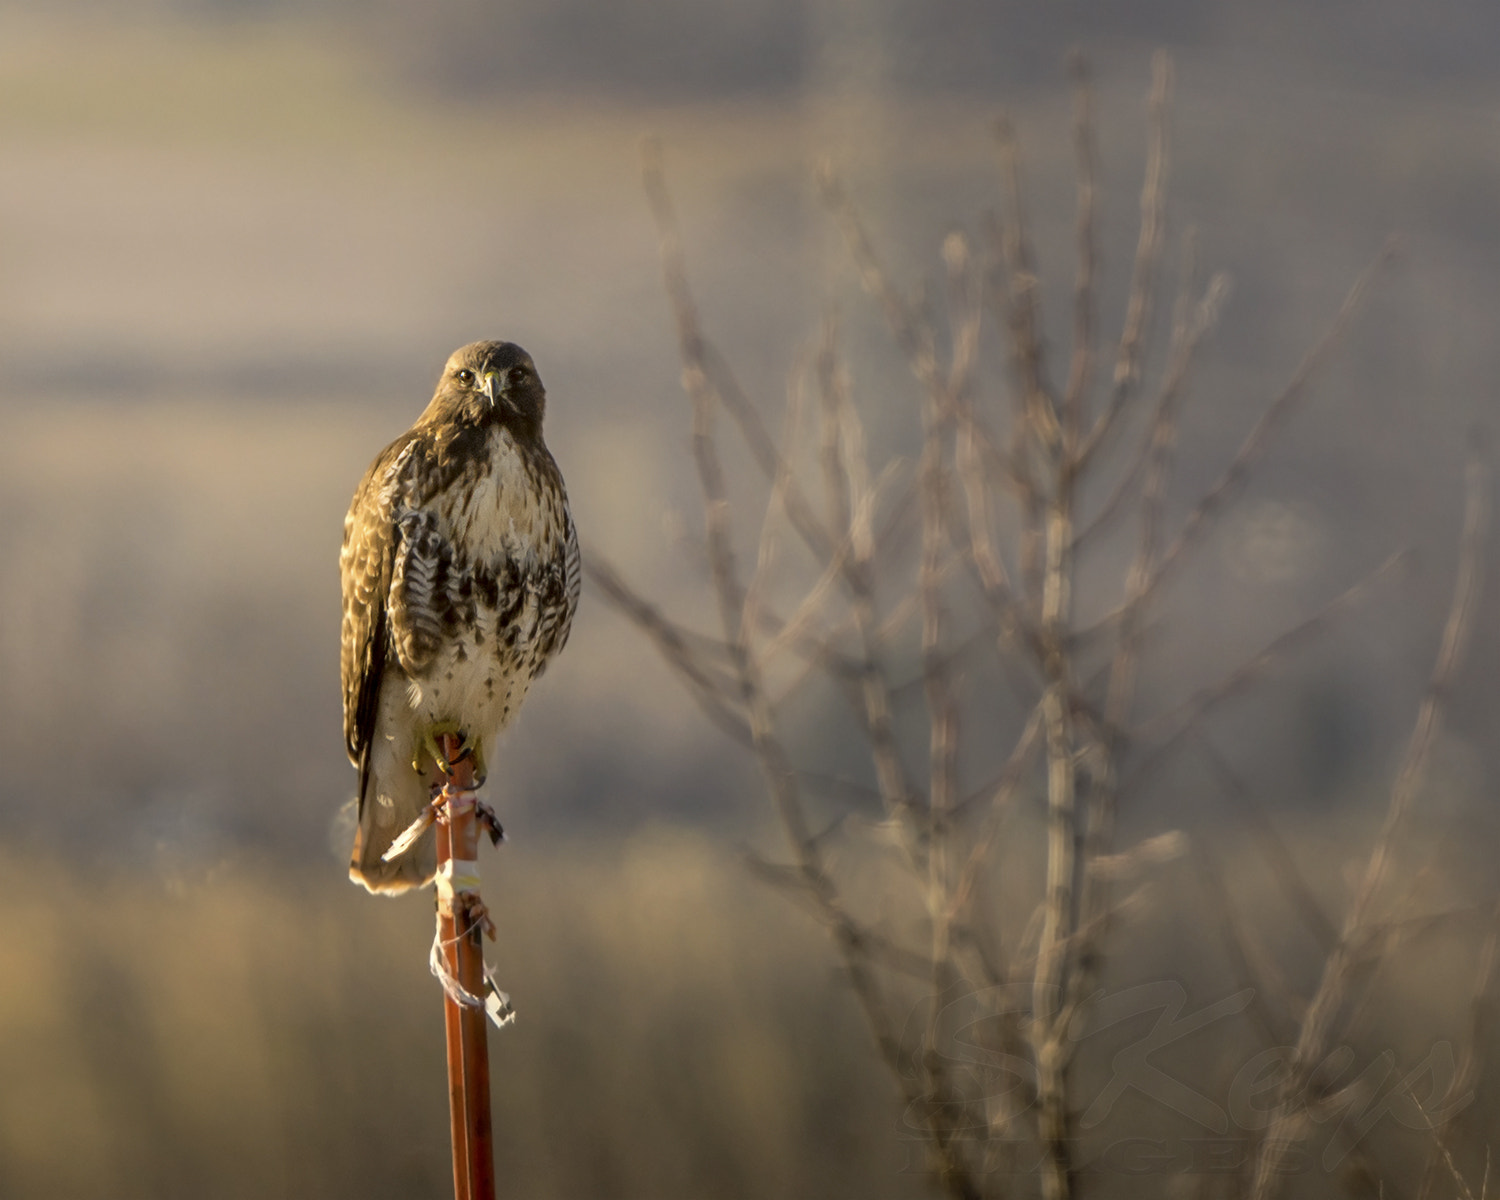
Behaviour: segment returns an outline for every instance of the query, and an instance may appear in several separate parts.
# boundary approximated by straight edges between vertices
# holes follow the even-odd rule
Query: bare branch
[[[1404,551],[1391,556],[1380,567],[1332,600],[1315,614],[1278,637],[1216,684],[1201,690],[1185,702],[1143,724],[1137,731],[1137,741],[1156,741],[1149,754],[1138,764],[1126,787],[1134,787],[1175,749],[1180,740],[1223,703],[1244,691],[1249,685],[1310,640],[1319,635],[1340,615],[1364,600],[1377,586],[1406,568],[1412,556]]]
[[[793,478],[793,455],[802,422],[804,364],[797,364],[787,384],[787,395],[777,472],[772,481],[762,522],[755,568],[745,594],[740,624],[747,630],[747,639],[756,630],[775,558],[777,516],[785,511],[786,497]],[[762,665],[769,661],[769,655],[761,654]]]
[[[661,235],[664,273],[678,323],[684,387],[692,403],[694,456],[704,500],[710,563],[726,641],[730,646],[754,746],[774,808],[801,873],[831,928],[847,973],[883,1060],[903,1087],[909,1103],[925,1107],[935,1148],[942,1158],[944,1174],[962,1196],[978,1196],[942,1105],[925,1103],[902,1068],[903,1056],[882,991],[872,969],[866,935],[845,912],[809,827],[790,760],[776,732],[770,703],[751,647],[749,626],[744,619],[744,590],[739,581],[730,536],[727,496],[713,431],[713,412],[722,399],[705,369],[702,338],[687,291],[675,223],[660,166],[659,150],[648,146],[646,157],[646,184]]]
[[[813,626],[835,592],[837,584],[845,578],[847,568],[856,554],[856,542],[860,535],[858,530],[868,530],[872,522],[872,511],[878,505],[881,494],[897,477],[899,464],[891,463],[861,498],[850,531],[839,544],[830,560],[799,603],[797,608],[781,625],[775,636],[764,648],[764,654],[769,657],[800,640],[814,635]]]
[[[1303,1007],[1254,930],[1237,917],[1225,884],[1223,867],[1207,838],[1195,837],[1192,857],[1201,892],[1224,934],[1218,941],[1233,962],[1239,982],[1253,990],[1248,1011],[1259,1026],[1264,1045],[1268,1047],[1284,1045],[1295,1032]],[[1277,1002],[1274,1007],[1267,999],[1273,994]]]
[[[1139,383],[1152,310],[1156,276],[1164,226],[1169,153],[1169,114],[1173,75],[1172,60],[1165,51],[1158,51],[1152,58],[1152,82],[1148,103],[1149,136],[1145,174],[1141,197],[1141,221],[1124,324],[1117,352],[1112,389],[1107,405],[1090,430],[1076,456],[1077,470],[1082,470],[1106,442]]]
[[[1326,954],[1336,944],[1338,933],[1306,882],[1285,841],[1276,830],[1264,808],[1240,779],[1208,737],[1200,733],[1195,743],[1232,799],[1232,812],[1248,827],[1283,894],[1289,899],[1305,926]]]
[[[1012,365],[1020,386],[1024,427],[1040,448],[1056,453],[1062,441],[1055,394],[1047,380],[1040,305],[1038,276],[1026,228],[1018,149],[1010,121],[1002,119],[994,126],[1007,202],[1000,229],[1002,249],[1006,271],[1004,294]]]
[[[1318,987],[1310,1003],[1294,1050],[1293,1075],[1280,1091],[1274,1118],[1256,1157],[1251,1195],[1254,1200],[1265,1200],[1275,1188],[1278,1170],[1289,1147],[1287,1131],[1298,1116],[1308,1074],[1324,1052],[1336,1017],[1344,1003],[1352,970],[1371,919],[1371,911],[1388,873],[1398,833],[1414,801],[1442,723],[1443,707],[1469,636],[1480,587],[1490,484],[1488,462],[1475,452],[1466,471],[1466,503],[1459,564],[1452,602],[1433,670],[1393,786],[1384,821],[1347,914],[1339,940],[1326,961]]]
[[[1141,533],[1138,549],[1126,580],[1126,595],[1115,654],[1110,666],[1103,713],[1103,734],[1098,746],[1099,763],[1090,787],[1084,851],[1086,860],[1093,860],[1111,852],[1119,768],[1134,700],[1145,616],[1144,597],[1157,550],[1157,530],[1172,462],[1178,404],[1197,345],[1214,322],[1226,285],[1222,276],[1215,277],[1200,300],[1193,302],[1195,261],[1190,238],[1184,248],[1182,276],[1167,367],[1152,424],[1141,509]],[[1104,886],[1086,874],[1080,882],[1079,910],[1086,919],[1096,905],[1095,893]],[[1081,972],[1073,990],[1075,1001],[1088,988],[1092,972]],[[1097,963],[1097,953],[1084,956]]]
[[[1174,568],[1212,525],[1213,520],[1238,494],[1276,429],[1294,412],[1306,395],[1307,386],[1344,335],[1378,275],[1394,256],[1394,244],[1389,244],[1353,285],[1330,326],[1304,358],[1286,387],[1273,401],[1247,436],[1222,476],[1199,500],[1176,537],[1163,553],[1148,587],[1149,593],[1158,590]]]
[[[851,496],[851,479],[844,462],[845,446],[852,436],[860,443],[852,457],[863,463],[862,435],[856,425],[854,430],[845,429],[845,418],[852,408],[848,398],[848,380],[839,356],[838,341],[839,328],[835,313],[825,315],[815,367],[821,401],[820,444],[820,462],[823,470],[829,525],[835,531],[852,529]],[[858,490],[859,480],[852,485]]]
[[[905,355],[912,374],[931,399],[939,406],[945,419],[956,418],[968,430],[988,462],[1007,475],[1011,469],[1009,458],[952,386],[955,381],[966,387],[973,364],[973,341],[966,350],[964,333],[957,340],[958,362],[966,362],[965,370],[950,380],[939,365],[934,331],[921,312],[904,300],[886,272],[856,207],[829,163],[820,166],[819,181],[822,198],[838,224],[867,294],[877,301],[893,338]]]
[[[1171,830],[1146,839],[1125,851],[1091,858],[1085,865],[1087,871],[1096,878],[1114,883],[1132,880],[1148,867],[1160,865],[1184,856],[1187,849],[1187,839],[1180,830]]]
[[[1083,403],[1091,378],[1094,353],[1094,283],[1097,266],[1095,222],[1097,165],[1094,141],[1093,94],[1087,61],[1081,52],[1070,54],[1070,66],[1074,79],[1075,101],[1074,148],[1077,167],[1077,216],[1076,221],[1077,265],[1073,309],[1073,341],[1069,371],[1062,402],[1063,437],[1069,459],[1075,456],[1083,417]]]
[[[684,389],[692,397],[700,393],[715,407],[720,406],[732,417],[756,463],[770,480],[784,474],[782,459],[756,408],[743,391],[725,361],[703,335],[688,282],[675,213],[666,185],[660,144],[649,140],[643,147],[645,189],[659,233],[664,283],[678,332]],[[819,561],[826,561],[832,552],[832,541],[792,476],[786,483],[785,507],[790,523]]]
[[[585,570],[591,585],[596,588],[643,632],[687,686],[689,693],[716,727],[744,745],[752,743],[747,723],[734,700],[734,689],[728,678],[715,679],[717,671],[706,664],[701,646],[705,643],[727,653],[722,644],[690,633],[675,624],[625,583],[612,566],[594,553],[585,555]]]
[[[1111,524],[1112,519],[1124,509],[1124,500],[1142,474],[1148,476],[1142,490],[1142,505],[1158,511],[1147,514],[1153,539],[1169,464],[1168,455],[1175,436],[1176,410],[1201,341],[1215,327],[1229,290],[1228,276],[1218,272],[1194,307],[1192,299],[1196,258],[1194,233],[1190,229],[1183,239],[1183,268],[1166,371],[1152,420],[1136,456],[1091,520],[1075,535],[1075,551]],[[1153,477],[1149,470],[1155,465],[1159,472]]]

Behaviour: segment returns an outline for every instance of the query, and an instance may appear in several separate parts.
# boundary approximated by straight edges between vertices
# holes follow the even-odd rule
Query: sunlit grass
[[[12,1200],[35,1196],[294,1196],[439,1194],[447,1182],[448,1156],[439,989],[425,968],[432,919],[427,897],[376,901],[345,884],[336,865],[313,877],[244,861],[171,886],[143,871],[68,876],[58,861],[10,855],[1,860],[0,965],[9,984],[0,991],[0,1190]],[[518,1024],[491,1039],[498,1158],[508,1194],[536,1197],[788,1194],[832,1173],[828,1195],[913,1195],[888,1136],[898,1113],[891,1090],[867,1060],[855,1006],[830,981],[817,931],[750,880],[734,860],[697,837],[658,829],[617,845],[504,851],[486,861],[487,893],[501,933],[487,954],[518,1006]]]

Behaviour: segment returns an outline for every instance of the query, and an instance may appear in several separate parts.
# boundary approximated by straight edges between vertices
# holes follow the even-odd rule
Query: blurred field
[[[277,5],[0,6],[0,978],[0,1197],[442,1195],[449,1184],[437,986],[427,974],[428,902],[375,902],[344,883],[336,813],[354,786],[339,740],[336,556],[347,497],[369,458],[419,412],[445,355],[473,337],[508,336],[533,352],[549,389],[548,439],[566,475],[582,537],[681,615],[706,617],[702,534],[672,334],[639,176],[639,139],[660,135],[703,315],[772,424],[790,370],[829,305],[841,312],[877,456],[902,447],[917,419],[906,376],[812,192],[813,164],[832,155],[904,285],[935,284],[943,235],[975,228],[997,194],[989,121],[1005,108],[1020,132],[1049,315],[1067,312],[1073,188],[1061,50],[1082,41],[1099,66],[1105,308],[1123,297],[1139,187],[1147,53],[1163,40],[1180,47],[1168,276],[1189,225],[1205,268],[1231,272],[1234,294],[1197,381],[1169,522],[1222,464],[1389,232],[1403,235],[1404,256],[1215,544],[1170,595],[1142,686],[1153,711],[1180,701],[1402,545],[1417,548],[1420,567],[1217,721],[1213,736],[1276,821],[1330,914],[1345,902],[1433,655],[1455,556],[1462,446],[1469,427],[1491,425],[1500,364],[1500,177],[1493,17],[1476,5],[1442,5],[1418,31],[1353,14],[1147,4],[1135,18],[1080,11],[1008,24],[977,6],[765,4],[722,28],[689,5],[631,3],[612,27],[574,5],[457,6],[440,16],[398,3],[362,21],[331,3],[314,19]],[[587,595],[571,643],[504,744],[489,789],[514,840],[485,871],[503,933],[493,953],[521,1019],[493,1042],[499,1162],[520,1197],[928,1195],[895,1087],[879,1070],[821,929],[745,873],[732,845],[775,846],[752,766],[707,725],[626,623]],[[1406,1068],[1437,1042],[1494,1056],[1492,1015],[1472,1002],[1473,958],[1494,900],[1497,627],[1487,598],[1419,822],[1403,850],[1424,926],[1395,961],[1391,1003],[1357,1028],[1361,1068],[1389,1048]],[[1184,766],[1121,831],[1129,840],[1180,826],[1217,847],[1238,910],[1259,915],[1289,992],[1307,994],[1320,961],[1212,778]],[[1104,986],[1180,984],[1194,1009],[1234,992],[1234,964],[1192,861],[1168,866]],[[1018,804],[1004,883],[1020,938],[1036,888],[1042,800]],[[1165,1055],[1171,1070],[1221,1101],[1252,1042],[1240,1028],[1211,1054],[1186,1041]],[[1137,1089],[1090,1144],[1183,1127]],[[1154,1019],[1143,1009],[1093,1044],[1085,1093]],[[794,738],[845,766],[838,715],[799,712]],[[1081,608],[1103,610],[1124,549],[1109,549]],[[843,862],[870,896],[893,887],[885,862]],[[1472,1127],[1494,1124],[1495,1086],[1481,1078]]]
[[[169,886],[118,870],[71,878],[57,897],[62,864],[10,851],[0,868],[6,887],[0,1016],[0,1190],[5,1197],[440,1196],[450,1184],[439,989],[425,969],[432,928],[429,904],[370,902],[329,871],[320,880],[255,858],[236,862],[201,880]],[[831,978],[820,935],[701,837],[650,828],[622,842],[490,860],[485,891],[502,931],[489,956],[520,1012],[515,1026],[492,1038],[497,1157],[507,1194],[532,1197],[818,1195],[888,1197],[919,1195],[918,1176],[901,1174],[891,1087],[868,1059],[857,1012]]]
[[[425,901],[376,902],[345,886],[335,869],[311,874],[246,853],[191,881],[114,868],[84,872],[35,848],[11,845],[0,865],[5,887],[0,972],[0,1195],[15,1197],[441,1196],[449,1185],[439,990],[425,969],[432,915]],[[831,965],[823,932],[711,840],[679,829],[651,826],[617,842],[506,848],[486,862],[486,893],[501,930],[487,954],[520,1012],[514,1026],[491,1038],[497,1157],[507,1194],[530,1197],[792,1196],[909,1197],[929,1195],[914,1125],[872,1057],[859,1010]],[[1151,901],[1131,911],[1103,982],[1100,1024],[1086,1028],[1078,1095],[1093,1102],[1083,1144],[1084,1173],[1114,1196],[1153,1195],[1241,1160],[1258,1041],[1212,908],[1192,863],[1162,871]],[[1434,1112],[1456,1111],[1474,1131],[1495,1119],[1494,1091],[1455,1093],[1451,1063],[1469,1047],[1474,960],[1455,949],[1484,919],[1472,913],[1402,948],[1391,1000],[1360,1020],[1341,1074],[1366,1074],[1351,1115],[1335,1108],[1293,1183],[1355,1191],[1367,1150],[1399,1178],[1418,1174],[1422,1121],[1379,1056],[1387,1050]],[[1252,851],[1229,842],[1223,881],[1294,975],[1319,957]],[[1341,859],[1370,829],[1326,826],[1292,830],[1292,846],[1305,865]],[[1324,903],[1339,901],[1340,880],[1310,871]],[[862,888],[879,890],[899,881],[867,863]],[[1235,1117],[1220,1135],[1200,1122],[1216,1108]],[[1462,899],[1457,876],[1426,903]],[[953,1061],[984,1063],[960,1042]],[[1029,891],[1023,866],[1006,886]],[[1493,1057],[1492,1033],[1476,1049]]]

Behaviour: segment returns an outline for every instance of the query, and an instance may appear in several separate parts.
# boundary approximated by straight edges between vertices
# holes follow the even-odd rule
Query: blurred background
[[[787,375],[831,301],[850,321],[855,383],[878,412],[871,436],[898,448],[913,394],[872,319],[811,180],[820,157],[837,163],[899,279],[938,281],[942,238],[998,203],[991,120],[1005,110],[1019,127],[1049,313],[1066,313],[1073,196],[1065,51],[1086,49],[1099,79],[1105,334],[1117,332],[1138,210],[1150,52],[1165,45],[1178,65],[1168,245],[1196,226],[1200,261],[1234,281],[1185,423],[1177,515],[1217,472],[1390,233],[1403,254],[1218,540],[1173,594],[1171,641],[1153,661],[1146,692],[1164,704],[1190,693],[1404,545],[1420,566],[1222,722],[1222,745],[1295,837],[1336,850],[1389,779],[1435,649],[1456,558],[1464,437],[1489,422],[1499,371],[1500,9],[1481,0],[1009,5],[891,0],[352,3],[0,3],[0,965],[0,1197],[441,1195],[449,1184],[438,990],[426,972],[430,903],[370,899],[344,881],[348,834],[337,817],[355,782],[340,743],[337,556],[347,499],[370,458],[416,417],[449,351],[480,336],[514,339],[534,354],[550,393],[547,439],[565,474],[583,541],[680,613],[704,612],[701,531],[674,340],[640,176],[640,139],[661,137],[702,317],[774,427]],[[493,1045],[501,1170],[525,1196],[922,1196],[926,1183],[899,1136],[899,1106],[815,925],[742,871],[736,845],[774,845],[753,765],[705,722],[626,622],[586,594],[572,639],[493,758],[490,790],[512,841],[485,868],[503,936],[492,956],[521,1016]],[[1485,602],[1423,821],[1457,847],[1443,867],[1468,900],[1486,896],[1494,847],[1496,624]],[[1188,786],[1169,806],[1219,820]]]

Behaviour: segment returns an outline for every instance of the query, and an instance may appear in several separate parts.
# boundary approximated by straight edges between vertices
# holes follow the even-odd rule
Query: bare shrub
[[[1449,1070],[1348,1070],[1383,967],[1444,920],[1428,911],[1398,854],[1476,608],[1488,481],[1478,453],[1470,464],[1460,569],[1438,659],[1386,806],[1336,919],[1265,812],[1206,736],[1206,720],[1305,647],[1405,564],[1396,553],[1221,678],[1203,681],[1187,700],[1147,714],[1139,676],[1162,601],[1183,565],[1209,543],[1351,324],[1391,248],[1383,249],[1218,475],[1175,519],[1166,501],[1193,367],[1229,289],[1223,275],[1200,280],[1187,236],[1165,338],[1152,336],[1164,256],[1171,66],[1162,54],[1154,61],[1145,174],[1128,296],[1112,342],[1101,335],[1095,128],[1087,67],[1075,61],[1076,261],[1069,354],[1056,362],[1043,333],[1040,278],[1025,213],[1020,157],[1008,125],[996,129],[1004,209],[976,246],[957,232],[943,242],[947,328],[893,280],[839,176],[825,167],[819,187],[867,292],[910,372],[921,431],[907,455],[871,461],[869,417],[893,397],[855,397],[833,314],[789,382],[779,439],[773,436],[698,320],[658,148],[648,148],[646,170],[689,405],[717,630],[705,634],[673,619],[597,554],[589,559],[592,584],[651,640],[711,721],[751,750],[785,838],[785,858],[749,857],[753,868],[821,920],[936,1178],[952,1197],[1115,1190],[1133,1176],[1131,1139],[1101,1137],[1123,1061],[1083,1057],[1097,1032],[1170,1006],[1164,994],[1106,986],[1106,966],[1151,918],[1158,938],[1201,922],[1230,963],[1229,996],[1197,1013],[1216,1038],[1165,1106],[1218,1136],[1224,1147],[1206,1175],[1260,1198],[1300,1185],[1296,1170],[1312,1161],[1314,1191],[1337,1169],[1346,1181],[1446,1177],[1462,1196],[1482,1192],[1459,1168],[1455,1121],[1476,1079],[1475,1035]],[[1317,968],[1285,961],[1206,843],[1152,816],[1165,764],[1191,750],[1211,766],[1271,893],[1289,901],[1319,945]],[[747,458],[761,476],[763,515],[752,546],[740,531],[725,455]],[[1361,1123],[1377,1093],[1410,1116],[1402,1148],[1368,1152]],[[1494,919],[1469,923],[1454,938],[1480,953],[1471,985],[1476,1030],[1494,972]],[[862,757],[804,732],[807,716],[842,704],[853,718]],[[998,327],[1009,385],[997,388],[982,356],[988,320]],[[1140,1105],[1125,1130],[1150,1151],[1153,1124]],[[1328,1147],[1314,1153],[1313,1127],[1336,1128]],[[1116,817],[1129,811],[1136,834],[1122,844]]]

